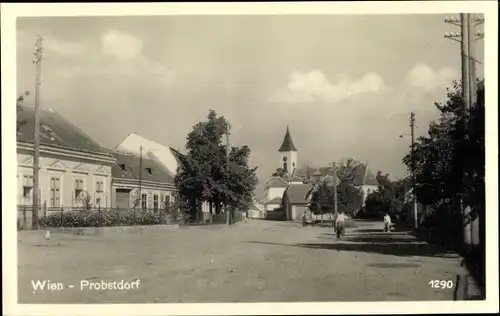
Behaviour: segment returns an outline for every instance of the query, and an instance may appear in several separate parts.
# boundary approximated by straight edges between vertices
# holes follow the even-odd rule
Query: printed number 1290
[[[446,281],[447,280],[430,280],[428,284],[432,287],[430,288],[441,289],[450,289],[454,287],[454,282],[450,280]]]

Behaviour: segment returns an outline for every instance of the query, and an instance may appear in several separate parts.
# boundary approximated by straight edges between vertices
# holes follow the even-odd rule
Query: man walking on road
[[[336,229],[337,238],[341,238],[345,233],[345,223],[346,217],[343,211],[340,211],[340,212],[337,216],[335,225]]]

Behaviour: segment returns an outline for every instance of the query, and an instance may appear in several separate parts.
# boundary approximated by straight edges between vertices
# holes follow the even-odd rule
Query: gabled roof
[[[141,160],[139,156],[133,154],[114,151],[113,155],[118,162],[112,166],[112,176],[115,178],[135,180],[139,180],[140,178],[144,181],[152,181],[164,184],[174,184],[173,178],[169,171],[165,168],[161,162],[154,158],[142,157],[142,175],[140,171]],[[148,169],[152,172],[150,174]]]
[[[285,136],[281,146],[279,149],[279,152],[298,151],[297,150],[292,140],[291,134],[290,134],[288,126],[287,127],[287,128]]]
[[[357,167],[355,177],[352,184],[356,186],[369,185],[378,185],[378,180],[377,182],[376,178],[373,173],[369,170],[367,165],[365,164],[359,164]]]
[[[288,185],[288,181],[285,179],[281,177],[271,177],[266,184],[265,188],[267,189],[270,188],[286,188]]]
[[[145,152],[151,151],[165,167],[169,170],[171,174],[175,175],[177,171],[178,165],[178,158],[168,145],[166,146],[150,140],[135,133],[132,133],[127,136],[116,148],[117,151],[129,153],[139,155],[141,146],[144,153]]]
[[[307,204],[309,203],[308,198],[310,192],[313,188],[314,186],[310,184],[291,184],[287,189],[284,194],[288,196],[288,199],[291,204],[297,204],[302,205]]]
[[[106,155],[109,151],[102,147],[89,136],[58,113],[52,109],[47,109],[39,108],[40,128],[40,144],[45,145],[63,147],[69,148],[75,150],[87,151]],[[17,141],[34,142],[34,107],[22,102],[17,103],[20,109],[17,113],[17,120],[25,122],[20,127],[17,137]]]

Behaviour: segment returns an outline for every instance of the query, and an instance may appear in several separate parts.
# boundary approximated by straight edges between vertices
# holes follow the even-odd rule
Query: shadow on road
[[[350,242],[346,243],[343,239],[342,241],[329,243],[309,243],[289,244],[285,244],[268,242],[248,241],[248,243],[261,244],[280,246],[294,247],[314,249],[322,249],[338,251],[361,252],[376,253],[388,255],[403,256],[414,256],[437,257],[448,257],[451,255],[442,248],[437,245],[422,243],[417,243],[409,241],[404,242],[384,241],[382,240],[366,242],[367,241]]]

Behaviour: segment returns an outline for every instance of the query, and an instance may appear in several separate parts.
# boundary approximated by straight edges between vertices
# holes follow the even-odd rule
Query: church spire
[[[289,128],[287,124],[287,128],[285,136],[282,144],[279,150],[279,152],[284,152],[297,151],[297,150],[293,143]]]

